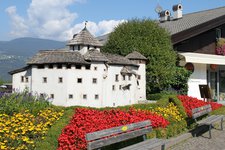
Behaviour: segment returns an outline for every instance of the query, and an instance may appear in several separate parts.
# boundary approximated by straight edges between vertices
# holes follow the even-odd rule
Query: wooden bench
[[[209,138],[213,137],[211,135],[211,130],[213,126],[213,123],[221,121],[221,130],[223,130],[223,121],[224,115],[213,115],[209,116],[209,114],[212,110],[211,105],[209,104],[207,105],[193,109],[192,110],[192,118],[194,119],[198,126],[206,125],[209,126]],[[198,118],[203,116],[206,115],[207,115],[207,117],[199,121],[197,121]],[[196,134],[195,135],[196,137]]]
[[[129,140],[138,137],[142,137],[143,141],[126,147],[121,149],[122,150],[145,150],[154,148],[159,147],[161,146],[161,150],[165,150],[165,140],[161,139],[154,138],[152,139],[147,139],[147,135],[146,134],[152,131],[151,121],[147,120],[145,121],[139,122],[121,126],[99,131],[86,134],[87,145],[87,149],[89,150],[96,149],[100,150],[103,147]]]

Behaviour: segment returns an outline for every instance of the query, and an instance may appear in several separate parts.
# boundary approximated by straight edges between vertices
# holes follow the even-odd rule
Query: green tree
[[[189,71],[183,67],[176,67],[176,73],[175,73],[173,82],[171,83],[171,87],[175,90],[179,92],[181,94],[187,94],[188,90],[188,80],[190,76],[192,73],[193,72]]]
[[[173,81],[173,77],[176,71],[176,57],[177,57],[176,53],[173,49],[170,36],[168,32],[164,29],[159,26],[156,22],[149,19],[132,19],[117,26],[114,31],[109,36],[109,38],[103,49],[104,52],[115,53],[122,55],[126,55],[134,50],[138,51],[144,55],[149,61],[146,66],[147,88],[147,93],[156,93],[168,88]]]

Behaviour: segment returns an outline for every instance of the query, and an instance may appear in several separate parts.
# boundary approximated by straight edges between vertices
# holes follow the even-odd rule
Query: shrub
[[[33,94],[26,92],[22,92],[24,93],[16,93],[4,95],[0,99],[0,113],[3,114],[13,115],[14,113],[18,113],[27,110],[29,110],[29,112],[35,115],[41,110],[45,108],[50,107],[52,106],[50,102],[41,97],[36,97],[31,95]]]
[[[148,94],[147,97],[148,100],[160,100],[163,96],[165,94],[160,93],[157,93],[153,94]]]

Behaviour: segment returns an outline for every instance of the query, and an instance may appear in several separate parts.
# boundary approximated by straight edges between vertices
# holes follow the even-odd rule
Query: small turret
[[[79,51],[82,55],[86,53],[89,49],[95,49],[99,51],[101,50],[99,49],[103,46],[99,41],[99,40],[94,37],[88,30],[86,26],[86,22],[85,24],[85,26],[78,34],[74,34],[73,39],[68,42],[67,45],[68,47],[69,45],[69,49],[73,51]]]

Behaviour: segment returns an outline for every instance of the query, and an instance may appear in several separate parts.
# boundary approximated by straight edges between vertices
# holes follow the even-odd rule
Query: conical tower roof
[[[85,27],[82,31],[77,34],[74,35],[72,40],[70,40],[67,44],[68,46],[73,45],[87,45],[100,47],[103,46],[102,43],[100,43],[98,39],[97,39],[87,30],[86,25]]]

